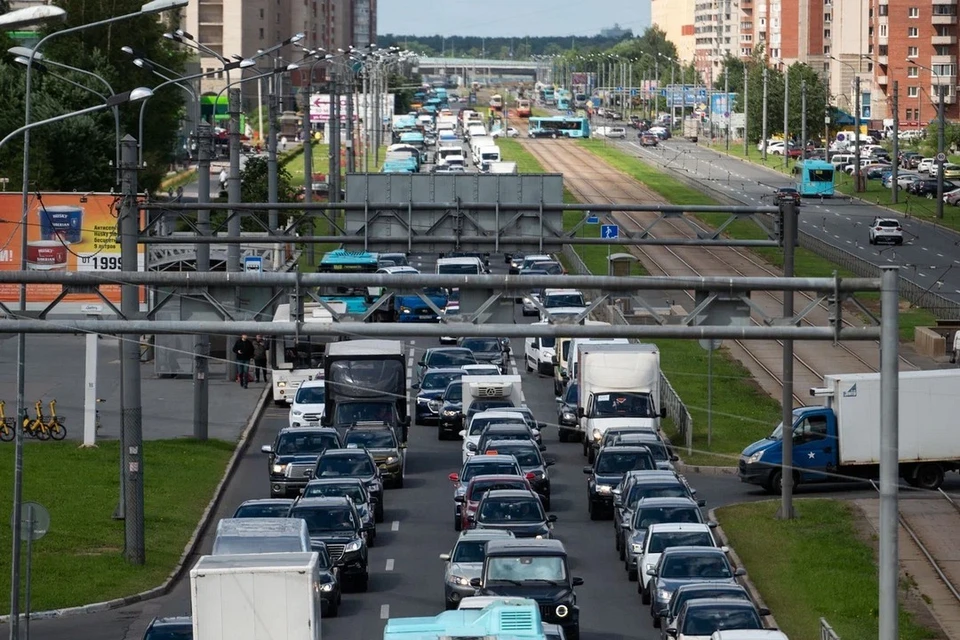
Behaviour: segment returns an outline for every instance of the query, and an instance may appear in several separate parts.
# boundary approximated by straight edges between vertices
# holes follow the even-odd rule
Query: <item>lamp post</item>
[[[855,142],[855,148],[854,152],[855,158],[854,169],[855,191],[859,193],[862,190],[861,185],[861,168],[860,164],[861,160],[860,130],[861,126],[860,119],[860,101],[861,81],[859,73],[853,65],[833,56],[829,56],[829,58],[846,66],[852,70],[855,75],[854,104],[855,132],[854,130]]]
[[[945,162],[945,99],[946,97],[945,86],[942,81],[941,75],[931,67],[920,64],[907,57],[907,62],[914,66],[927,70],[937,78],[938,92],[938,135],[936,164],[938,165],[937,180],[937,204],[936,215],[938,219],[942,219],[944,215],[944,204],[943,200],[944,182],[944,173],[943,166]]]

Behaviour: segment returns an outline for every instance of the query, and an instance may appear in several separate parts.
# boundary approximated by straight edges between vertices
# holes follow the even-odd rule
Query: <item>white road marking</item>
[[[386,562],[385,567],[385,571],[389,572],[394,570],[394,559],[387,559]]]
[[[391,525],[391,531],[394,532],[398,531],[400,525],[399,521],[393,521]]]
[[[390,604],[383,604],[380,608],[380,619],[385,620],[389,619],[390,615]]]
[[[937,253],[937,257],[941,257],[940,258],[944,257],[943,254],[939,253]]]
[[[920,247],[923,249],[921,250],[928,251],[928,248],[926,247]]]

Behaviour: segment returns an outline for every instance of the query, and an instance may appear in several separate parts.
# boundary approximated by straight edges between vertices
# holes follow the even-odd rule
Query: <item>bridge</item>
[[[502,74],[530,75],[536,80],[548,80],[552,73],[552,66],[549,62],[543,61],[487,59],[479,58],[427,57],[419,57],[418,62],[419,72],[462,75],[466,77],[488,76]]]

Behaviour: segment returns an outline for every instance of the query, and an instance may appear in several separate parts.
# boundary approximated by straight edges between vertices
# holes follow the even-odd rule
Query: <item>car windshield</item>
[[[526,557],[495,557],[486,559],[485,577],[487,582],[506,581],[519,581],[534,580],[557,581],[566,582],[567,578],[566,569],[563,557],[557,556],[531,556]]]
[[[460,379],[463,374],[462,370],[455,372],[447,372],[427,373],[424,377],[421,385],[421,389],[426,390],[433,390],[446,389],[449,384]]]
[[[741,590],[702,587],[698,586],[697,588],[688,590],[684,589],[678,590],[675,595],[670,604],[671,612],[671,617],[675,617],[682,607],[683,604],[690,600],[706,598],[726,598],[730,599],[750,601],[748,595],[745,591]]]
[[[549,308],[574,307],[581,307],[585,306],[583,298],[581,294],[554,294],[546,297],[544,301],[544,307]]]
[[[375,467],[372,461],[365,455],[361,456],[335,456],[321,457],[318,462],[316,469],[315,477],[358,477],[375,475]]]
[[[474,417],[470,424],[469,435],[474,436],[482,435],[484,429],[491,425],[518,425],[525,426],[525,422],[519,415],[515,418],[503,416],[497,417]]]
[[[518,478],[515,482],[504,481],[484,482],[474,483],[469,496],[470,501],[478,502],[486,492],[493,490],[528,490],[529,486],[522,480]]]
[[[311,508],[307,507],[295,508],[291,512],[290,517],[301,518],[306,522],[308,530],[311,535],[317,532],[336,531],[349,531],[357,529],[352,511],[342,508]]]
[[[193,629],[191,624],[186,624],[182,625],[164,625],[160,627],[154,627],[148,630],[143,640],[192,640],[193,636]]]
[[[476,364],[476,360],[472,353],[468,351],[436,351],[431,353],[427,362],[428,366],[432,368],[443,367],[456,367],[468,364]]]
[[[395,405],[391,402],[352,402],[350,403],[341,403],[336,406],[336,423],[345,425],[360,422],[380,422],[393,423],[395,419]]]
[[[519,476],[520,472],[517,464],[508,462],[485,462],[466,465],[460,478],[464,482],[476,476],[483,475],[504,475]]]
[[[473,352],[478,352],[485,353],[501,351],[501,343],[495,338],[469,338],[471,339],[466,339],[461,342],[461,347],[468,349]]]
[[[611,474],[623,474],[629,471],[636,470],[649,470],[655,468],[650,463],[650,457],[644,452],[620,452],[613,450],[606,450],[601,452],[597,459],[596,468],[596,473],[604,475]]]
[[[458,381],[453,383],[449,384],[444,393],[443,400],[450,402],[458,403],[462,402],[462,385]]]
[[[483,563],[485,556],[485,552],[486,540],[463,540],[458,542],[454,551],[451,561],[455,563]]]
[[[593,408],[593,417],[654,417],[650,400],[648,394],[626,393],[618,393],[616,394],[602,394],[598,396]]]
[[[236,518],[267,518],[286,517],[290,509],[290,504],[284,504],[257,504],[241,505],[232,517]]]
[[[323,404],[325,401],[325,386],[312,386],[310,387],[301,387],[297,392],[295,399],[295,403],[302,404]]]
[[[727,608],[719,607],[698,607],[687,611],[680,632],[685,636],[696,636],[709,637],[717,631],[727,629],[746,630],[763,628],[756,612],[744,607]]]
[[[276,454],[280,456],[302,454],[320,454],[329,449],[339,448],[337,437],[332,433],[287,433],[281,435],[276,446]]]
[[[349,432],[345,437],[344,446],[351,444],[356,444],[359,448],[380,449],[397,448],[397,443],[392,430],[382,429],[374,430],[361,430]]]
[[[698,508],[691,506],[675,507],[638,507],[634,517],[634,527],[638,529],[648,529],[650,525],[654,524],[669,523],[697,523],[702,522]]]
[[[665,560],[659,573],[661,577],[667,578],[686,579],[692,578],[715,579],[731,578],[732,574],[725,558],[717,554],[699,556],[688,554],[678,555]]]
[[[514,404],[509,400],[475,400],[470,406],[469,414],[473,415],[482,411],[501,408],[512,408]]]
[[[492,500],[488,498],[479,506],[478,521],[485,523],[506,523],[510,524],[519,523],[541,522],[545,519],[539,499],[523,497],[521,498],[505,498]]]
[[[366,498],[365,491],[361,485],[357,483],[323,483],[312,485],[308,484],[303,495],[304,498],[315,497],[349,497],[356,505],[361,505],[366,503]]]
[[[703,531],[694,531],[690,532],[658,532],[651,535],[649,539],[648,553],[661,553],[667,548],[679,546],[713,546],[714,542],[710,533]]]
[[[678,482],[676,483],[655,485],[645,484],[638,484],[631,488],[626,503],[629,505],[634,505],[641,499],[659,497],[680,497],[689,498],[690,494],[685,487]]]
[[[528,468],[531,467],[541,466],[542,462],[540,457],[539,452],[536,448],[526,447],[497,447],[498,454],[511,455],[515,458],[520,466]]]

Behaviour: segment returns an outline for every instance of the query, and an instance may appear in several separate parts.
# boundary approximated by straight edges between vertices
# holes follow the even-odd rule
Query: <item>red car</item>
[[[492,490],[508,490],[519,489],[533,491],[529,481],[523,477],[504,475],[480,475],[470,480],[464,494],[455,498],[461,505],[459,526],[454,529],[459,530],[472,528],[471,518],[475,513],[481,499],[486,492]]]

